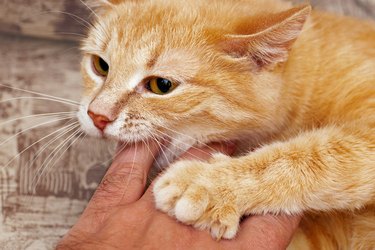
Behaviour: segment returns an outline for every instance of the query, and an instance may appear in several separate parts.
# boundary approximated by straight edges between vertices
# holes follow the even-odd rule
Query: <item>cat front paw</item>
[[[224,238],[229,239],[234,238],[238,230],[241,214],[238,213],[236,198],[233,192],[233,187],[230,183],[231,178],[226,170],[225,166],[221,166],[218,161],[213,161],[209,163],[194,161],[181,161],[172,165],[156,182],[153,190],[155,198],[156,207],[162,211],[167,213],[183,223],[190,225],[202,230],[209,229],[212,236],[216,239]]]

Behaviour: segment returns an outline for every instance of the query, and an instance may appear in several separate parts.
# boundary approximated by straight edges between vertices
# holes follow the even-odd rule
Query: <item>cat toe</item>
[[[202,187],[190,187],[177,202],[175,208],[175,215],[178,220],[185,223],[189,224],[193,224],[202,217],[206,210],[209,203],[209,199],[207,191]]]
[[[217,207],[215,212],[211,217],[212,222],[210,226],[210,232],[213,238],[218,239],[224,238],[225,239],[232,239],[236,236],[239,226],[240,216],[237,212],[237,211],[234,207],[226,205],[225,207],[225,205],[221,207]]]
[[[193,205],[193,203],[189,202],[188,198],[180,200],[184,195],[186,190],[191,184],[191,182],[194,178],[188,170],[189,168],[189,161],[181,161],[171,166],[169,170],[168,170],[156,180],[153,190],[155,201],[156,207],[162,211],[167,213],[171,215],[175,215],[176,209],[176,203],[180,201],[177,211],[181,218],[185,218],[180,214],[184,214],[186,209],[184,209],[185,206],[193,208],[198,207]],[[193,212],[197,213],[197,210],[190,210]],[[191,192],[187,192],[188,196]]]
[[[236,236],[238,229],[238,223],[234,223],[231,225],[225,225],[219,224],[211,226],[210,231],[212,238],[219,240],[222,239],[228,239],[228,240],[232,239]]]
[[[202,230],[210,230],[212,237],[216,239],[230,239],[234,238],[238,230],[239,222],[241,216],[235,206],[236,202],[235,196],[226,188],[226,184],[221,181],[211,181],[212,177],[224,172],[221,171],[213,173],[219,169],[205,163],[189,162],[180,162],[175,164],[158,179],[156,181],[153,189],[156,207],[174,217],[181,222]]]
[[[156,207],[162,211],[172,215],[174,214],[174,207],[176,202],[180,196],[182,192],[182,191],[178,186],[174,185],[165,185],[165,184],[162,180],[156,182],[153,190],[155,201]]]

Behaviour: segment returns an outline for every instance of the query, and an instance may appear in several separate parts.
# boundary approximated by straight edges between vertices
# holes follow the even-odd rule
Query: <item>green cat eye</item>
[[[148,83],[147,88],[152,92],[159,95],[164,95],[169,93],[174,90],[177,86],[177,84],[167,79],[161,78],[152,78]]]
[[[108,74],[109,69],[109,65],[100,57],[95,55],[93,55],[93,66],[95,71],[99,76],[106,77]]]

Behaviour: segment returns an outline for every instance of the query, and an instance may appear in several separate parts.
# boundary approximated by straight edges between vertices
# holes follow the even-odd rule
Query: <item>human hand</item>
[[[191,227],[179,223],[169,216],[155,209],[151,187],[144,192],[148,173],[158,149],[157,145],[152,143],[148,145],[140,144],[125,148],[115,159],[81,217],[78,221],[57,246],[58,249],[181,249],[285,249],[288,245],[294,232],[298,225],[300,217],[278,216],[267,215],[263,216],[251,216],[243,221],[239,232],[235,240],[227,241],[214,241],[208,232],[197,230]],[[202,149],[191,149],[182,157],[189,158],[208,159],[213,152],[231,153],[232,149],[219,144],[214,144]]]

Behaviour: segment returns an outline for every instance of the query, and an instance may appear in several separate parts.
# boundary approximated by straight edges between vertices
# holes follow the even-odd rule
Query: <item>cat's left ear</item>
[[[232,56],[240,58],[247,57],[258,67],[261,68],[286,61],[288,57],[289,51],[302,30],[305,23],[311,12],[311,6],[308,5],[294,8],[286,11],[265,17],[261,17],[257,24],[244,25],[241,27],[240,34],[244,34],[246,35],[227,35],[222,43],[220,43],[220,48]],[[249,31],[248,35],[245,34]]]

